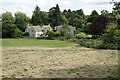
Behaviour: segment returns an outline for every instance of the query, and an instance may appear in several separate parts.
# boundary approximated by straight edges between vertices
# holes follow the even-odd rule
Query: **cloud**
[[[0,14],[5,12],[8,11],[12,12],[13,14],[18,11],[25,13],[29,16],[31,17],[32,16],[32,12],[37,4],[41,9],[41,10],[45,11],[49,11],[50,8],[56,6],[56,4],[59,4],[61,11],[63,11],[65,9],[77,10],[78,9],[83,9],[85,14],[89,14],[93,11],[91,10],[96,10],[100,13],[101,10],[105,9],[111,11],[112,11],[112,4],[111,6],[109,2],[113,1],[111,0],[0,0]],[[118,1],[120,0],[115,0]]]

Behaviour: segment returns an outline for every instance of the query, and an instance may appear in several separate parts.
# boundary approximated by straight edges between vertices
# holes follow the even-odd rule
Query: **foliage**
[[[113,15],[118,19],[120,19],[120,1],[116,2],[118,1],[111,0],[113,1],[109,3],[113,4]]]
[[[58,4],[57,3],[56,7],[52,7],[49,11],[49,22],[53,28],[54,30],[54,27],[62,24],[62,22],[66,23],[67,22],[64,16],[62,16],[60,9]],[[63,21],[62,19],[63,17]]]
[[[65,39],[69,39],[73,38],[74,34],[72,33],[71,32],[70,27],[69,29],[68,25],[63,25],[63,26],[60,30],[61,36],[65,36],[67,38]]]
[[[115,18],[116,17],[112,14],[114,13],[108,13],[110,12],[106,10],[102,10],[101,13],[101,15],[111,18]]]
[[[102,35],[100,34],[104,33],[104,28],[105,30],[107,25],[110,21],[110,19],[105,16],[101,15],[99,17],[93,20],[91,25],[89,27],[90,33],[94,35]]]
[[[63,11],[63,13],[67,19],[69,23],[69,25],[75,26],[77,28],[82,28],[84,25],[85,21],[84,17],[85,19],[85,17],[84,13],[82,9],[78,10],[74,11],[76,10],[72,11],[69,9],[68,11],[66,10]]]
[[[72,22],[72,25],[75,26],[77,27],[75,28],[83,28],[84,24],[83,26],[84,22],[84,20],[76,18],[74,18]]]
[[[73,37],[73,34],[70,32],[66,32],[66,34],[65,35],[67,40],[70,39],[74,38]]]
[[[87,35],[86,39],[87,38],[88,39],[92,39],[92,35]]]
[[[101,49],[102,47],[101,48],[102,42],[102,41],[97,39],[93,40],[94,39],[88,39],[83,41],[82,39],[79,44],[80,46],[84,46],[90,48]]]
[[[81,32],[82,33],[76,34],[76,38],[81,39],[85,39],[87,37],[85,33]]]
[[[22,36],[29,36],[29,32],[23,32]]]
[[[5,38],[14,38],[19,37],[23,34],[22,33],[17,27],[14,23],[14,16],[13,18],[12,13],[8,12],[4,13],[2,15],[2,37]]]
[[[100,15],[98,13],[96,10],[93,10],[91,14],[90,15],[90,16],[87,21],[90,22],[91,22]]]
[[[55,36],[56,37],[61,36],[61,33],[59,32],[54,32]]]
[[[46,12],[40,11],[40,8],[37,6],[36,5],[34,12],[33,10],[32,20],[31,18],[31,23],[34,25],[39,25],[48,24],[48,13]]]
[[[20,12],[16,12],[18,13],[15,13],[15,23],[20,30],[24,32],[27,27],[28,22],[29,24],[30,18],[26,16],[26,14]]]
[[[13,24],[15,20],[14,17],[13,17],[11,12],[5,12],[7,13],[3,13],[2,16],[2,22],[8,23],[12,23]]]
[[[66,10],[63,11],[63,13],[67,19],[69,23],[70,26],[72,23],[73,18],[74,20],[74,16],[71,10],[69,9],[68,11]]]
[[[18,38],[21,37],[22,33],[23,32],[16,27],[16,30],[15,28],[13,33],[12,34],[13,39],[14,38]]]
[[[47,31],[48,39],[52,39],[50,40],[54,39],[55,34],[54,31]]]
[[[82,32],[81,28],[78,28],[75,32],[75,34],[80,34],[78,33]]]
[[[102,35],[103,45],[104,48],[109,48],[116,49],[120,49],[120,26],[117,25],[117,23],[110,23],[107,27],[105,31],[105,32],[107,32]]]
[[[89,27],[91,24],[92,23],[88,22],[87,23],[84,27],[84,31],[85,33],[89,33],[90,29],[89,31]]]
[[[69,25],[63,25],[63,26],[60,30],[61,36],[65,36],[66,32],[69,32],[70,30],[68,26]]]
[[[101,16],[102,15],[106,16],[109,15],[109,11],[105,10],[102,10],[101,12]]]
[[[67,26],[69,22],[68,19],[64,16],[66,15],[62,15],[62,24],[67,24]]]
[[[8,24],[3,22],[2,25],[2,37],[5,38],[14,38],[19,37],[23,34],[22,33],[17,27],[15,24]]]

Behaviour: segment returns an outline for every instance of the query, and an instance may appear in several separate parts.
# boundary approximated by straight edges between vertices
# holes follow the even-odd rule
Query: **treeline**
[[[70,9],[66,10],[65,10],[62,12],[61,12],[58,4],[57,3],[56,7],[53,7],[49,9],[49,12],[41,11],[39,7],[40,6],[36,6],[34,12],[33,10],[33,14],[31,18],[27,17],[27,15],[21,12],[17,12],[13,15],[15,16],[14,18],[11,12],[7,12],[2,14],[2,37],[5,38],[14,38],[19,37],[25,34],[25,29],[27,28],[27,24],[36,26],[37,25],[46,25],[50,24],[53,29],[54,29],[55,26],[64,25],[64,24],[68,25],[72,25],[72,26],[76,27],[77,31],[76,30],[76,34],[80,32],[90,33],[96,35],[98,35],[102,33],[102,31],[98,31],[95,29],[96,27],[100,27],[102,25],[106,26],[104,25],[108,22],[103,22],[106,20],[103,20],[109,18],[113,18],[116,16],[112,13],[110,13],[106,10],[102,10],[101,13],[101,14],[100,16],[96,10],[93,10],[91,14],[89,15],[85,15],[82,9],[76,10],[71,11]],[[99,20],[103,23],[97,23],[100,24],[95,27],[88,27],[92,24],[93,26],[95,22],[96,23],[94,20],[98,18],[102,20]],[[93,21],[93,25],[92,23]],[[95,32],[97,31],[97,33]],[[105,19],[102,19],[103,18]]]

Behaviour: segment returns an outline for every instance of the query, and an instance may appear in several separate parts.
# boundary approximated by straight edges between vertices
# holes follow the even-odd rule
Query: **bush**
[[[87,39],[92,39],[92,35],[87,35]]]
[[[59,40],[63,41],[66,40],[66,36],[63,36],[59,37]]]
[[[65,36],[66,32],[70,32],[70,27],[69,29],[68,25],[63,25],[63,26],[60,30],[61,36]]]
[[[61,36],[61,33],[59,32],[54,32],[55,36],[56,37]]]
[[[65,35],[67,40],[70,39],[74,38],[73,37],[73,34],[69,32],[65,32],[67,33]]]
[[[23,32],[22,36],[29,36],[29,32]]]
[[[103,45],[104,48],[115,49],[120,49],[120,26],[118,25],[116,24],[118,23],[111,23],[106,27],[108,28],[104,31],[107,32],[102,35]]]
[[[22,33],[22,31],[17,28],[13,31],[15,32],[12,34],[13,38],[16,38],[21,37]]]
[[[84,41],[86,40],[81,40],[79,44],[81,45],[79,46],[82,46],[90,48],[100,49],[104,47],[101,47],[102,43],[102,41],[97,39],[95,40],[90,39],[88,40]]]
[[[87,37],[85,33],[82,32],[78,34],[77,33],[76,38],[81,39],[85,39]]]
[[[48,31],[48,33],[47,31],[48,39],[52,39],[50,40],[54,39],[54,35],[55,37],[54,31]]]
[[[78,33],[85,31],[83,29],[79,28],[75,31],[75,34],[80,34]]]
[[[93,34],[92,39],[99,39],[101,37],[98,35],[94,35]]]

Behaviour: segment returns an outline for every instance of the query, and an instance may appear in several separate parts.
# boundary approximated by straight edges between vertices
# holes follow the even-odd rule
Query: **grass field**
[[[49,40],[29,39],[3,39],[3,47],[2,54],[3,52],[2,58],[3,62],[2,67],[2,77],[5,78],[109,78],[107,77],[117,78],[118,76],[118,55],[119,51],[115,50],[103,50],[93,49],[82,47],[75,47],[76,43],[72,42],[63,41]]]
[[[52,40],[47,40],[33,39],[2,39],[2,47],[40,47],[44,48],[42,47],[46,48],[49,47],[47,48],[52,48],[63,47],[67,47],[74,46],[77,44],[73,42],[64,41]]]

